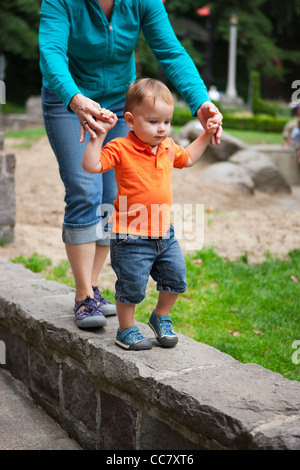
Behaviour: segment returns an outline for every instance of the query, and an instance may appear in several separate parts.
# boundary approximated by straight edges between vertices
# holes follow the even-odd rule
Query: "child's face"
[[[161,101],[157,99],[154,105],[149,100],[144,100],[144,102],[136,106],[130,114],[130,119],[127,119],[127,122],[133,130],[136,136],[143,142],[153,147],[157,146],[157,145],[170,134],[171,122],[173,116],[174,106]]]

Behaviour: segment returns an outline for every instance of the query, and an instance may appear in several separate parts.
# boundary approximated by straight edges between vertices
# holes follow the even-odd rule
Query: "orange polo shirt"
[[[144,236],[160,237],[166,235],[170,225],[170,214],[173,197],[171,176],[173,167],[182,168],[186,166],[189,156],[186,150],[178,145],[170,138],[165,139],[158,145],[157,154],[153,153],[151,146],[142,142],[130,131],[125,138],[118,138],[111,141],[102,149],[101,155],[102,173],[114,167],[118,190],[112,218],[113,222],[113,232],[120,233],[127,233]]]

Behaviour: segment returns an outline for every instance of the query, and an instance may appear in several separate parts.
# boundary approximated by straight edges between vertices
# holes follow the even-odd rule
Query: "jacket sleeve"
[[[59,97],[67,108],[72,97],[80,91],[74,81],[69,71],[67,54],[70,25],[64,0],[43,0],[40,13],[39,41],[40,57],[40,68],[43,76],[51,88]]]
[[[185,100],[189,106],[193,115],[195,115],[197,110],[202,103],[206,101],[211,101],[208,95],[206,87],[198,72],[196,67],[192,60],[178,40],[169,21],[165,8],[161,0],[141,0],[142,28],[143,33],[153,53],[167,76]]]

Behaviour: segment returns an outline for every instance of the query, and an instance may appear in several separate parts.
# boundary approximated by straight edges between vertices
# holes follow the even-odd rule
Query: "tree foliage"
[[[225,0],[165,0],[164,4],[171,20],[180,18],[191,21],[186,34],[177,34],[188,51],[203,77],[210,57],[213,78],[223,90],[226,82],[230,15],[234,10],[238,15],[238,86],[247,90],[251,70],[259,70],[263,86],[270,78],[273,82],[289,84],[298,77],[300,58],[300,52],[298,44],[298,33],[300,21],[300,0]],[[1,0],[0,9],[0,52],[5,54],[7,65],[7,74],[14,86],[9,85],[7,92],[10,96],[12,87],[16,93],[18,79],[22,78],[22,94],[27,94],[40,85],[38,65],[38,29],[41,0]],[[138,69],[143,75],[160,76],[161,71],[142,37],[137,50]],[[208,54],[208,44],[191,34],[193,25],[210,34],[210,49]],[[199,16],[197,9],[209,5],[211,13],[209,17]]]
[[[38,13],[40,8],[41,0],[1,0],[0,13],[0,30],[1,34],[0,47],[0,53],[10,54],[31,60],[36,60],[38,53],[38,29],[39,17]]]
[[[295,78],[299,69],[300,55],[298,44],[298,36],[300,17],[300,0],[291,0],[284,2],[280,0],[233,0],[204,1],[194,0],[165,0],[165,6],[170,16],[184,16],[194,20],[205,26],[207,19],[198,15],[196,10],[206,5],[210,7],[211,37],[213,51],[213,67],[215,74],[219,77],[223,74],[224,81],[227,69],[229,30],[229,21],[232,11],[238,14],[238,56],[239,74],[244,80],[249,77],[251,70],[259,70],[263,80],[269,79],[281,81],[285,80],[290,83],[291,75]]]

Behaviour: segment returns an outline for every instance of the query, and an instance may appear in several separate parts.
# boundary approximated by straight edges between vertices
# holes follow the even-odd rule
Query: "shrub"
[[[228,129],[247,130],[256,130],[262,132],[282,132],[284,125],[291,119],[287,118],[283,118],[259,115],[249,116],[237,116],[223,113],[223,125],[225,132],[227,127]],[[175,126],[182,126],[193,119],[195,119],[188,108],[180,107],[175,107],[172,123]]]
[[[253,70],[250,75],[251,76],[252,92],[252,111],[254,115],[264,114],[276,117],[276,110],[275,106],[270,104],[261,98],[261,81],[259,71]]]

